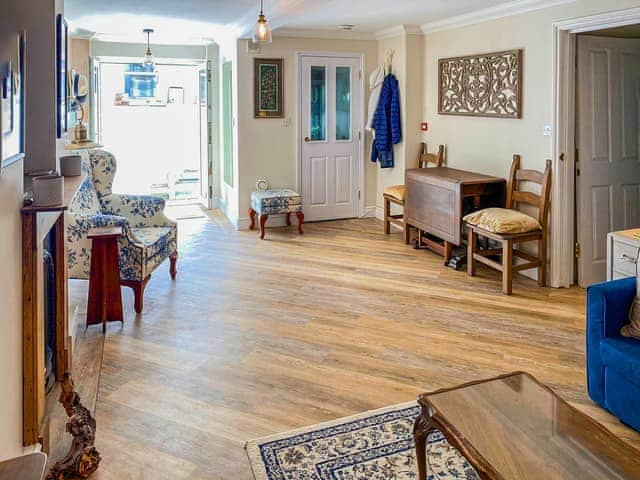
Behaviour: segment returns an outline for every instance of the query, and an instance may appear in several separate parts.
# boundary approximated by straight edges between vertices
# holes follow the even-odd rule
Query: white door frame
[[[575,159],[575,92],[576,68],[575,64],[576,46],[576,34],[640,23],[640,8],[636,7],[622,10],[557,22],[553,23],[553,57],[552,98],[554,113],[552,146],[553,168],[552,206],[551,231],[551,259],[550,284],[554,287],[568,287],[574,283],[575,233],[574,203],[576,186],[574,181]]]
[[[366,101],[364,87],[364,53],[336,52],[323,52],[312,51],[308,52],[296,52],[297,69],[297,105],[296,109],[297,115],[296,136],[297,134],[296,147],[296,155],[297,159],[296,164],[296,189],[301,195],[305,195],[302,191],[302,169],[303,139],[304,131],[302,115],[302,81],[303,77],[302,66],[302,57],[354,58],[360,61],[359,67],[360,71],[359,76],[360,110],[358,117],[360,122],[359,129],[359,157],[357,173],[358,177],[358,187],[359,193],[358,208],[359,216],[363,217],[365,214],[364,199],[365,195],[364,189],[365,167],[365,137],[364,133],[365,117],[365,107]]]

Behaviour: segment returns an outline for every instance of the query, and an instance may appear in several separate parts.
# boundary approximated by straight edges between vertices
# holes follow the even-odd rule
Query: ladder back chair
[[[391,214],[391,204],[395,204],[404,207],[405,195],[405,185],[394,185],[386,188],[383,195],[384,209],[384,234],[390,234],[391,228],[391,224],[397,225],[403,229],[405,243],[410,244],[410,228],[404,223],[404,214]],[[445,146],[440,144],[437,154],[427,152],[427,145],[423,142],[420,147],[420,150],[417,161],[417,168],[426,168],[431,164],[437,167],[443,166]]]
[[[509,296],[512,292],[513,272],[537,268],[538,272],[538,286],[546,286],[547,260],[548,218],[550,199],[551,177],[551,160],[547,160],[544,172],[522,169],[520,155],[514,155],[509,177],[506,202],[506,208],[491,208],[472,213],[464,218],[468,234],[468,251],[467,266],[469,275],[474,277],[476,270],[476,262],[480,262],[502,273],[502,285],[503,293]],[[501,248],[478,250],[477,235],[491,239],[501,244]],[[538,242],[538,254],[534,255],[514,247],[515,245],[532,241]],[[537,217],[530,216],[516,210],[520,204],[526,204],[538,209]],[[522,190],[522,185],[526,182],[540,184],[540,194]],[[514,256],[523,259],[525,263],[514,265]],[[501,264],[489,257],[501,255],[502,259]]]

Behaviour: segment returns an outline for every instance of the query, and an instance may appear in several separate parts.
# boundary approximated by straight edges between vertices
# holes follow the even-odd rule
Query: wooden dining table
[[[483,208],[504,207],[506,192],[506,180],[503,178],[446,167],[410,169],[405,173],[405,193],[404,216],[407,226],[418,229],[418,244],[426,247],[443,256],[446,262],[451,258],[453,246],[461,246],[463,238],[462,219],[465,214]],[[427,232],[431,237],[422,235]]]

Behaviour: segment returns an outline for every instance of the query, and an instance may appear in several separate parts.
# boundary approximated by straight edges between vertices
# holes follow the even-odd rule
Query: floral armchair
[[[73,198],[69,206],[67,220],[67,241],[69,278],[89,279],[91,242],[86,235],[91,228],[115,226],[123,227],[123,234],[119,241],[121,284],[133,289],[135,297],[135,312],[142,313],[144,289],[153,271],[166,259],[170,259],[170,274],[173,280],[177,274],[177,224],[164,215],[165,201],[161,198],[148,195],[124,195],[112,193],[112,185],[116,170],[116,159],[111,153],[100,150],[90,151],[88,164],[83,165],[83,172],[86,177]]]

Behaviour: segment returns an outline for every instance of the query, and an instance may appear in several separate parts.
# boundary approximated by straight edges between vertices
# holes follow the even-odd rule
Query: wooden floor
[[[144,314],[135,317],[132,294],[125,290],[125,325],[110,325],[104,349],[104,360],[97,406],[97,446],[104,460],[94,479],[209,479],[249,479],[253,478],[242,446],[246,440],[413,399],[422,392],[515,370],[528,370],[582,410],[590,414],[636,446],[640,446],[640,437],[591,403],[585,392],[584,327],[584,290],[539,289],[531,280],[517,278],[513,297],[503,297],[497,274],[481,268],[476,279],[443,267],[441,259],[425,250],[416,251],[402,243],[400,234],[382,235],[382,223],[373,219],[307,224],[303,238],[296,235],[294,229],[268,229],[266,241],[260,241],[255,232],[234,232],[218,213],[210,219],[181,221],[179,275],[175,284],[169,279],[168,266],[163,265],[148,284]],[[80,303],[86,294],[85,281],[72,284],[73,299]]]

